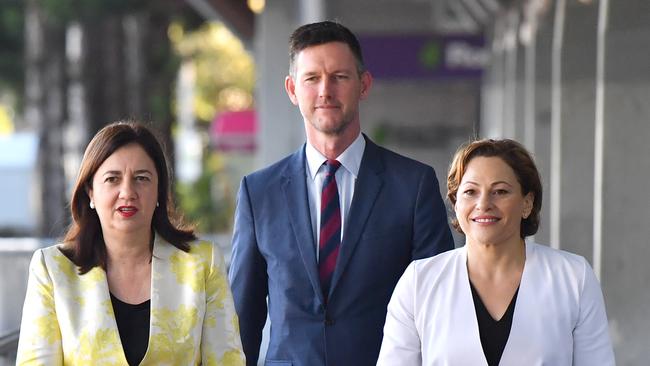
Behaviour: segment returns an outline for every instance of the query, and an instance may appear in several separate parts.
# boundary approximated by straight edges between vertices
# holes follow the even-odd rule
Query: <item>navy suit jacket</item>
[[[431,256],[453,248],[453,241],[448,225],[446,210],[439,191],[437,178],[431,167],[399,155],[376,145],[366,137],[366,144],[330,290],[328,304],[324,302],[319,280],[314,237],[311,224],[306,181],[306,161],[304,148],[274,164],[243,178],[239,192],[235,217],[230,277],[247,365],[257,365],[262,331],[268,312],[271,324],[270,339],[265,365],[343,366],[348,365],[374,365],[378,358],[389,299],[399,278],[412,260]]]

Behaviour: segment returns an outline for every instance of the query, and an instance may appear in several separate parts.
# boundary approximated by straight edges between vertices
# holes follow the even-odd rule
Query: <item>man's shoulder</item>
[[[387,148],[371,142],[368,146],[382,161],[389,169],[393,170],[397,169],[399,171],[418,171],[433,170],[432,167],[424,163],[391,150]]]
[[[245,178],[248,183],[259,182],[268,182],[271,180],[277,179],[287,174],[290,174],[293,169],[305,168],[300,166],[302,161],[304,166],[304,147],[301,148],[289,155],[267,166],[253,172],[245,176]]]

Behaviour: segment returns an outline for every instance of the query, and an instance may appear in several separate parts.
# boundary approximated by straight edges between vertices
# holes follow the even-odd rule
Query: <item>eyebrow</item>
[[[325,73],[329,75],[342,74],[350,74],[354,72],[353,69],[339,68],[341,69],[336,69],[329,72]],[[319,71],[307,71],[299,75],[303,77],[319,75],[322,73]]]
[[[146,174],[153,175],[153,174],[150,170],[146,169],[141,169],[134,171],[134,174]],[[108,175],[120,175],[122,174],[121,171],[115,170],[111,170],[106,172],[105,172],[102,174],[103,176]]]
[[[497,181],[491,184],[491,186],[494,186],[500,184],[505,184],[512,187],[512,184],[509,183],[505,181]],[[466,184],[478,185],[479,184],[473,181],[467,181],[463,183]]]

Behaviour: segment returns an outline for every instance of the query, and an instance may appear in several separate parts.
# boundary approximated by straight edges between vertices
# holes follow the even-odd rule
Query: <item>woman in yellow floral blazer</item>
[[[114,123],[104,128],[93,138],[85,152],[71,202],[73,223],[62,244],[39,250],[33,256],[23,314],[17,361],[19,365],[242,365],[244,361],[234,308],[221,253],[212,243],[197,241],[192,230],[173,223],[167,165],[160,145],[149,129],[137,123]]]

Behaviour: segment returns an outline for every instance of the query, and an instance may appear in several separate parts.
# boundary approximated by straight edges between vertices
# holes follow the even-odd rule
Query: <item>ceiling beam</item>
[[[238,0],[187,0],[185,1],[206,19],[213,20],[218,20],[223,22],[243,41],[247,43],[253,40],[254,34],[255,15],[248,7],[246,1]]]

